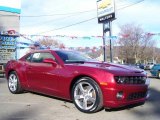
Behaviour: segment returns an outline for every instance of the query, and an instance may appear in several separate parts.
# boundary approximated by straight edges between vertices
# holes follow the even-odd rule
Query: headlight
[[[115,76],[114,78],[117,83],[120,84],[145,84],[146,83],[146,79],[148,78],[141,76],[126,76],[128,77],[122,76]]]
[[[124,77],[119,76],[115,77],[116,82],[120,84],[122,84],[126,82],[126,78]]]

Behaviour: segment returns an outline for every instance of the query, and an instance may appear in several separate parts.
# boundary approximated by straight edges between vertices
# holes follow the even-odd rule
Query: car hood
[[[144,70],[137,68],[133,66],[125,65],[111,63],[101,62],[84,62],[84,64],[73,64],[75,65],[87,67],[98,68],[114,74],[121,75],[119,74],[124,74],[125,72],[125,76],[127,74],[139,74],[143,73],[144,75],[145,71]]]

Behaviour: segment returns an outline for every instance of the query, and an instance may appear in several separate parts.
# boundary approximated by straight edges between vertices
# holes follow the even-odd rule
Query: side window
[[[31,62],[31,60],[32,54],[29,54],[25,59],[26,61]]]
[[[153,69],[156,70],[160,69],[160,65],[155,65],[154,64]]]
[[[58,51],[56,52],[61,59],[65,62],[68,60],[68,55],[62,52]]]
[[[34,53],[32,58],[32,62],[38,63],[42,63],[44,59],[49,58],[53,59],[54,61],[55,59],[55,57],[50,53],[45,53],[41,52],[43,53]]]
[[[34,53],[32,58],[32,62],[38,63],[42,62],[42,58],[40,58],[40,53]]]
[[[157,70],[159,70],[160,69],[160,65],[157,65]]]
[[[42,59],[50,58],[54,60],[55,60],[55,57],[50,53],[42,53],[39,55],[43,58]]]

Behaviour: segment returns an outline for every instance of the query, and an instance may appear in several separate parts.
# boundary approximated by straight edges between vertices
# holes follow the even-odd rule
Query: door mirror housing
[[[57,62],[51,58],[47,58],[43,60],[43,63],[48,63],[53,65],[54,66],[58,65],[57,64]]]

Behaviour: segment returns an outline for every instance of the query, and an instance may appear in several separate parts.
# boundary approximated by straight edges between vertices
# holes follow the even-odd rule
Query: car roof
[[[72,51],[74,50],[70,50],[58,49],[41,49],[39,50],[35,50],[30,52],[30,53],[41,52],[45,52],[58,51]]]

